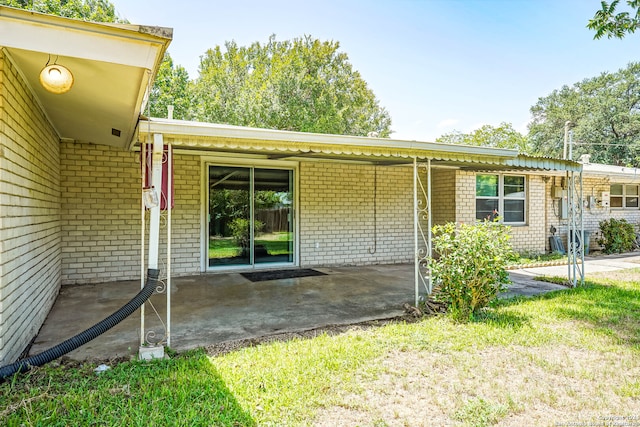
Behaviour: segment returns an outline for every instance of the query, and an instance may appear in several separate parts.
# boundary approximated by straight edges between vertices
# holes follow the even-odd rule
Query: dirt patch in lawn
[[[638,269],[621,269],[623,270],[607,271],[608,272],[592,273],[588,274],[587,279],[591,278],[596,279],[604,279],[616,281],[637,282],[640,280],[640,275]],[[634,262],[640,263],[640,260]]]
[[[461,352],[446,355],[435,352],[392,352],[382,362],[380,372],[360,374],[357,382],[359,390],[339,397],[337,405],[323,409],[313,424],[317,426],[375,426],[490,425],[508,426],[523,425],[568,425],[579,422],[602,422],[606,416],[637,416],[640,412],[640,399],[625,395],[625,387],[640,376],[640,363],[621,360],[603,353],[563,346],[545,348],[508,347],[488,349],[473,353]],[[591,366],[607,367],[600,370],[590,369]]]

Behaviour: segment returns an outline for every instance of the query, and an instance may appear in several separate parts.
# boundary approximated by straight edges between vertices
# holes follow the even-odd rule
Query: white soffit
[[[4,49],[30,87],[61,139],[128,148],[134,135],[138,119],[147,94],[149,80],[157,70],[171,39],[172,29],[129,25],[94,23],[48,15],[0,6],[0,47]],[[68,93],[58,95],[47,92],[39,83],[39,73],[47,62],[61,64],[68,68],[74,76],[74,85]]]

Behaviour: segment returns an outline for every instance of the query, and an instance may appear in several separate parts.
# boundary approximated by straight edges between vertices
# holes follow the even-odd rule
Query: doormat
[[[241,273],[241,275],[252,282],[256,282],[274,280],[295,278],[326,275],[325,273],[312,269],[291,269],[289,270],[281,270],[257,272],[245,273]]]

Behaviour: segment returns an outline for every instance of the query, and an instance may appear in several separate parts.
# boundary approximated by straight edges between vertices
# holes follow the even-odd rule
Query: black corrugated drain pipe
[[[159,270],[155,269],[148,269],[147,278],[145,285],[136,296],[131,299],[130,301],[108,317],[82,332],[63,342],[43,352],[0,368],[0,383],[8,377],[18,373],[23,373],[35,366],[41,366],[54,360],[76,349],[97,337],[115,326],[137,310],[153,293],[157,286]]]

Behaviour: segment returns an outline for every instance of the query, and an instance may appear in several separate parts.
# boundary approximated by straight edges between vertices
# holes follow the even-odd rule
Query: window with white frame
[[[611,184],[610,189],[610,208],[639,208],[639,185]]]
[[[526,194],[526,181],[525,176],[513,175],[485,174],[476,174],[476,219],[480,220],[491,219],[498,215],[501,217],[503,222],[509,224],[525,224]]]

